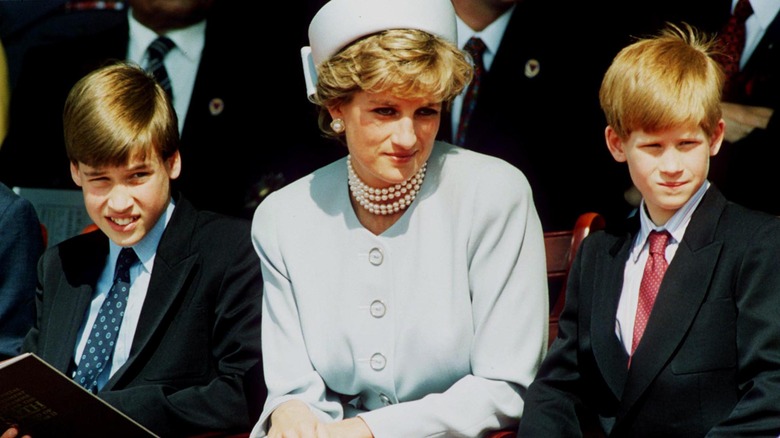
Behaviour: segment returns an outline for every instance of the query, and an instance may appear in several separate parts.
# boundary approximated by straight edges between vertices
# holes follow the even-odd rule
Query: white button
[[[380,401],[382,402],[384,406],[388,406],[392,404],[392,402],[388,396],[382,393],[380,393],[379,396]]]
[[[374,248],[370,250],[369,255],[369,259],[370,263],[376,266],[380,265],[383,261],[383,255],[382,251],[378,248]]]
[[[380,353],[376,353],[371,356],[370,361],[370,367],[376,371],[380,371],[384,369],[386,365],[386,358]]]
[[[374,300],[370,306],[370,312],[372,316],[376,318],[380,318],[384,316],[386,312],[386,306],[382,301],[378,300]]]

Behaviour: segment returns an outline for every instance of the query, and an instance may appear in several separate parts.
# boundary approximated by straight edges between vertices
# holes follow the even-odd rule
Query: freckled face
[[[170,201],[170,180],[179,177],[181,166],[180,156],[177,151],[173,156],[164,161],[156,155],[147,159],[133,158],[124,166],[92,167],[80,162],[76,164],[71,163],[71,176],[75,183],[82,188],[86,209],[93,222],[113,241],[121,246],[132,246],[139,242],[155,225]]]
[[[441,102],[435,102],[430,99],[404,99],[395,97],[389,93],[371,93],[362,91],[355,94],[350,102],[330,109],[330,113],[333,118],[344,119],[346,140],[354,169],[358,176],[367,184],[374,187],[386,187],[403,182],[413,176],[427,160],[431,153],[440,122]]]
[[[627,163],[633,183],[642,194],[650,217],[656,225],[662,225],[693,196],[707,178],[710,157],[716,155],[722,143],[725,123],[721,120],[712,136],[708,136],[700,126],[683,126],[654,133],[634,130],[627,139],[620,139],[613,129],[608,126],[605,132],[608,146],[615,160]]]

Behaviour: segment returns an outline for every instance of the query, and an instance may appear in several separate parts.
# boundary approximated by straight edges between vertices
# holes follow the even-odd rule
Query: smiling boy
[[[723,73],[711,56],[715,43],[688,26],[670,26],[655,37],[638,40],[618,53],[602,82],[600,98],[608,123],[605,133],[607,147],[615,160],[627,163],[630,176],[643,197],[638,213],[616,229],[594,233],[583,242],[569,276],[566,306],[560,319],[559,334],[526,396],[526,404],[519,430],[519,437],[573,437],[594,426],[611,437],[779,436],[780,432],[780,334],[780,218],[749,210],[728,201],[707,180],[710,157],[716,155],[725,136],[720,104]]]
[[[127,415],[161,436],[185,436],[214,431],[247,431],[257,418],[265,396],[260,348],[261,280],[259,260],[250,242],[250,222],[196,210],[183,196],[172,192],[170,182],[182,173],[176,117],[165,93],[149,74],[130,64],[118,63],[93,71],[76,84],[69,95],[64,112],[64,131],[72,178],[82,189],[87,212],[100,231],[76,236],[47,251],[40,260],[36,324],[26,338],[23,349],[36,354]],[[102,328],[103,303],[118,296],[115,306],[124,308],[117,323],[114,348],[105,352],[105,358],[92,355],[92,339]],[[124,275],[129,293],[122,299],[112,284]],[[132,261],[127,269],[116,268],[120,253]]]

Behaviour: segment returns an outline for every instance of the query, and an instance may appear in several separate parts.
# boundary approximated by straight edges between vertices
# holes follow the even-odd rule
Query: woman
[[[474,436],[515,424],[524,408],[521,395],[530,383],[545,352],[548,304],[542,231],[528,183],[519,170],[498,159],[434,141],[443,109],[464,87],[473,72],[463,53],[455,47],[455,18],[450,0],[332,0],[317,13],[310,26],[311,53],[318,77],[313,101],[322,107],[320,122],[326,132],[344,139],[349,155],[270,195],[256,210],[252,229],[254,244],[261,258],[264,280],[263,351],[269,397],[252,436],[353,436],[357,437]]]

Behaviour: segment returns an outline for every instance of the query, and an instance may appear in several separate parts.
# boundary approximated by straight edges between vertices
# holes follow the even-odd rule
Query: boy
[[[261,279],[259,260],[250,243],[250,222],[195,210],[185,198],[172,193],[171,183],[182,171],[176,116],[162,88],[140,68],[120,62],[96,70],[79,81],[70,92],[64,110],[64,132],[72,179],[82,189],[88,214],[101,231],[76,236],[45,252],[40,262],[36,323],[25,339],[23,350],[35,353],[121,411],[161,436],[184,436],[213,431],[248,431],[256,420],[265,397],[260,350]],[[96,357],[86,353],[99,330],[115,330],[93,322],[103,314],[102,304],[111,300],[127,309],[119,319],[116,345]],[[130,291],[125,303],[111,283],[122,280]]]
[[[710,55],[714,44],[692,28],[670,26],[656,37],[640,40],[621,50],[606,73],[599,96],[607,119],[606,142],[614,160],[627,163],[632,180],[643,196],[640,209],[621,232],[597,232],[584,241],[570,273],[566,307],[560,319],[559,334],[525,397],[525,408],[518,432],[520,437],[557,437],[580,436],[581,430],[597,423],[609,437],[779,436],[780,432],[780,268],[780,219],[730,203],[706,180],[710,157],[717,153],[725,133],[719,103],[724,74]]]

